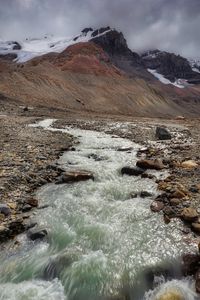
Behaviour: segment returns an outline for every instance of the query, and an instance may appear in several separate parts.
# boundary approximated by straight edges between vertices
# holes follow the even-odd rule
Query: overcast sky
[[[139,51],[156,48],[173,51],[188,57],[200,57],[200,0],[0,0],[0,37],[3,39],[21,39],[25,37],[37,37],[49,33],[62,36],[72,36],[77,34],[83,28],[89,26],[96,28],[100,26],[105,26],[109,25],[123,32],[131,49]]]

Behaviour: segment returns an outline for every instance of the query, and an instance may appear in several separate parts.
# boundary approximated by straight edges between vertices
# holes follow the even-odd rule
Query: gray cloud
[[[96,27],[108,25],[122,31],[127,39],[130,48],[136,51],[142,51],[151,48],[157,48],[175,52],[188,57],[200,57],[199,49],[200,47],[200,32],[199,28],[200,22],[200,0],[0,0],[0,37],[6,39],[20,39],[29,36],[35,37],[50,33],[62,36],[72,36],[80,32],[83,27],[90,26]]]

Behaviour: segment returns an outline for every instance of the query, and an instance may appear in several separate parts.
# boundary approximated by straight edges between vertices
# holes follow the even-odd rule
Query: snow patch
[[[148,71],[149,72],[157,78],[158,80],[164,84],[168,85],[170,84],[175,86],[179,88],[184,88],[189,85],[188,84],[187,81],[182,79],[178,79],[174,82],[172,82],[164,77],[163,75],[159,73],[155,70],[151,69],[147,69]]]
[[[200,73],[200,70],[196,68],[192,68],[193,71],[199,73]]]
[[[200,59],[188,59],[189,62],[191,67],[193,68],[191,69],[195,72],[200,73]]]

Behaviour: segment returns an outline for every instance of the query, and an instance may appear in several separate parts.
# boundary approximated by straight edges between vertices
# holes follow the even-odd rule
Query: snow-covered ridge
[[[88,31],[83,30],[80,34],[75,37],[71,38],[61,37],[56,37],[52,35],[47,35],[40,39],[27,39],[23,41],[14,42],[10,41],[6,41],[0,40],[0,55],[14,54],[18,57],[14,60],[19,63],[23,63],[32,59],[33,58],[52,52],[60,53],[65,50],[68,46],[81,42],[87,42],[94,38],[101,36],[107,33],[113,29],[108,29],[101,33],[97,33],[94,37],[92,34],[97,31],[92,29]],[[17,43],[18,47],[15,47]],[[22,49],[15,49],[20,48]]]

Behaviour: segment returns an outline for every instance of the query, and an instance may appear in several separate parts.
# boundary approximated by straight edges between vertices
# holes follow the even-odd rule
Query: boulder
[[[148,160],[144,159],[146,160],[141,160],[137,161],[136,166],[143,169],[147,170],[148,169],[157,170],[161,170],[165,168],[165,167],[162,162],[162,161],[155,159],[157,160]]]
[[[11,211],[9,207],[5,204],[0,204],[0,213],[6,216],[9,216],[11,213]]]
[[[199,166],[194,160],[189,160],[182,162],[181,165],[182,168],[190,169],[195,168]]]
[[[193,222],[198,218],[198,215],[197,210],[191,207],[187,207],[189,208],[184,208],[181,213],[181,217],[184,221]]]
[[[28,198],[28,200],[27,198],[25,202],[29,205],[33,207],[38,207],[38,200],[35,198]]]
[[[156,130],[156,138],[158,138],[160,140],[170,140],[172,137],[170,133],[166,128],[162,127],[157,127]]]
[[[198,254],[184,254],[182,258],[182,272],[184,276],[188,276],[195,275],[198,270],[199,270],[200,266],[200,255]]]
[[[158,201],[153,201],[151,204],[150,208],[152,212],[160,212],[162,209],[163,211],[164,205],[162,202]]]
[[[47,237],[48,233],[46,229],[37,229],[39,228],[35,229],[36,228],[28,230],[27,234],[28,238],[32,240],[33,241],[40,239],[45,239],[43,238]]]
[[[200,223],[192,223],[192,227],[193,231],[198,232],[196,233],[200,233]]]
[[[137,167],[132,167],[126,166],[128,167],[123,167],[121,170],[121,174],[123,175],[125,174],[131,176],[138,176],[144,173],[145,171],[144,169]]]
[[[183,191],[182,191],[178,189],[177,189],[173,192],[175,193],[172,193],[171,197],[174,198],[181,199],[187,196],[186,195]]]
[[[5,226],[4,225],[0,225],[0,242],[3,242],[7,240],[8,238],[9,233],[9,229]]]
[[[181,200],[180,199],[172,198],[171,200],[170,198],[170,203],[172,206],[176,206],[181,204]]]
[[[76,171],[66,171],[59,179],[56,183],[58,184],[69,183],[75,182],[84,181],[91,179],[94,180],[94,176],[93,173],[86,171],[82,170],[78,171],[80,170]]]
[[[163,210],[163,213],[169,217],[173,218],[171,217],[177,217],[177,214],[175,210],[173,210],[175,209],[169,206],[165,206]]]
[[[155,175],[146,173],[144,173],[140,176],[143,178],[153,179],[156,180],[157,179]]]
[[[147,191],[141,191],[140,193],[140,197],[143,198],[152,197],[153,195],[153,194]]]
[[[170,217],[166,215],[164,215],[163,218],[165,224],[169,224],[171,221]]]

